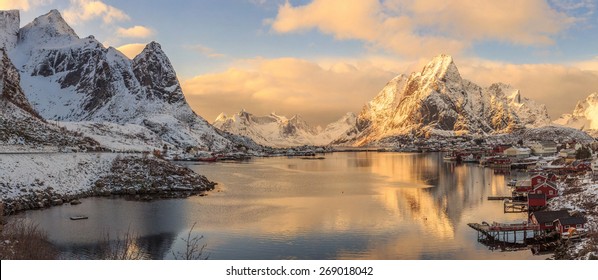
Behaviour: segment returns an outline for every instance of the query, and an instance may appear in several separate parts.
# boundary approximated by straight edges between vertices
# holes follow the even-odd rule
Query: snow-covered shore
[[[99,195],[126,194],[140,196],[157,195],[163,197],[172,197],[174,192],[181,193],[185,196],[193,192],[199,192],[209,190],[214,187],[214,183],[188,169],[154,157],[150,155],[134,154],[102,153],[43,153],[39,154],[0,154],[0,194],[4,208],[4,213],[8,214],[23,210],[41,208],[62,204],[78,198]]]
[[[593,253],[593,257],[598,257],[598,183],[585,179],[576,183],[560,184],[559,191],[562,195],[554,198],[549,201],[548,206],[549,210],[557,210],[566,209],[573,213],[578,213],[584,215],[587,220],[586,228],[590,234],[585,238],[578,242],[572,243],[568,250],[569,256],[574,259],[589,259]]]

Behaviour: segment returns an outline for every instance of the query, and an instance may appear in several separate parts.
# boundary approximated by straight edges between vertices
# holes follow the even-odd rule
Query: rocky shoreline
[[[84,187],[74,192],[61,192],[50,186],[43,188],[39,188],[45,184],[41,181],[27,186],[21,186],[19,190],[22,193],[2,200],[3,215],[10,215],[27,210],[42,209],[67,203],[76,204],[80,203],[79,199],[90,197],[106,197],[119,196],[129,199],[147,201],[155,199],[183,198],[195,195],[202,195],[215,188],[216,183],[210,181],[204,176],[198,174],[189,169],[165,160],[153,157],[117,156],[113,161],[109,172],[97,179],[91,187]]]

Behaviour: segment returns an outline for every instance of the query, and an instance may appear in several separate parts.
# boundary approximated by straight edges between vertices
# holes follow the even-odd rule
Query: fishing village
[[[473,145],[444,149],[443,161],[458,164],[476,164],[493,169],[494,173],[505,174],[505,186],[510,192],[511,196],[490,196],[486,198],[503,204],[504,213],[525,213],[528,218],[517,223],[494,221],[489,216],[487,221],[472,221],[467,225],[477,232],[477,241],[487,246],[492,250],[510,251],[517,250],[531,250],[533,254],[545,254],[552,259],[598,259],[597,219],[598,215],[598,159],[595,154],[598,149],[597,143],[581,143],[571,140],[561,143],[550,141],[535,141],[493,145],[472,142]]]

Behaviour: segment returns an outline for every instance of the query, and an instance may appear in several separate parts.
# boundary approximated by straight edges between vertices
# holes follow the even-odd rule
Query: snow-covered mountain
[[[99,147],[98,143],[88,138],[85,138],[63,129],[53,124],[47,123],[32,107],[27,100],[19,83],[20,79],[18,71],[11,62],[4,49],[0,48],[0,150],[4,151],[21,150],[14,147],[33,146],[37,147],[46,146],[63,147],[67,146],[88,149],[94,149]]]
[[[596,92],[591,94],[584,100],[578,102],[572,114],[564,114],[558,119],[553,122],[556,124],[586,131],[592,135],[598,135],[598,92]]]
[[[8,55],[21,73],[21,86],[35,110],[44,118],[63,122],[69,127],[100,141],[107,140],[101,137],[107,133],[117,138],[104,143],[110,148],[132,148],[137,145],[139,149],[161,147],[165,144],[176,149],[195,147],[208,150],[230,150],[238,146],[203,119],[192,111],[185,99],[175,72],[168,58],[156,42],[149,43],[141,53],[131,60],[112,47],[106,48],[92,36],[80,39],[56,9],[37,18],[14,34],[12,26],[19,26],[17,12],[16,21],[13,11],[0,13],[3,22],[10,25],[9,32],[0,36],[5,45],[11,45],[17,35],[17,42]]]
[[[216,127],[227,132],[248,137],[260,144],[275,147],[289,147],[307,145],[327,145],[333,140],[339,137],[345,133],[355,124],[356,116],[352,113],[347,114],[337,121],[328,125],[323,130],[319,127],[315,128],[306,123],[299,115],[294,115],[291,119],[273,113],[267,116],[256,116],[243,110],[241,112],[229,117],[222,113],[216,119],[213,124]]]
[[[499,83],[484,88],[462,78],[451,56],[439,55],[426,65],[421,72],[413,73],[409,76],[400,75],[391,80],[374,99],[364,106],[358,117],[356,125],[350,133],[334,141],[335,144],[364,145],[387,137],[399,135],[412,135],[421,136],[433,134],[444,135],[508,133],[521,128],[537,127],[549,124],[550,120],[544,105],[539,105],[533,101],[522,97],[519,91],[507,85]]]

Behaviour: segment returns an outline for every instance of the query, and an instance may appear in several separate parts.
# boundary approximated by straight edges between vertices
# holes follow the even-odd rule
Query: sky
[[[521,94],[546,105],[553,120],[565,113],[571,113],[576,103],[598,89],[598,2],[593,0],[456,0],[452,1],[432,0],[180,0],[173,1],[141,0],[119,1],[107,0],[0,0],[0,9],[20,9],[22,26],[52,9],[57,9],[81,38],[92,34],[106,46],[114,46],[132,58],[150,41],[159,42],[175,68],[187,100],[196,112],[211,122],[222,112],[231,115],[243,109],[257,115],[273,113],[290,117],[298,113],[311,124],[324,126],[349,112],[358,113],[394,76],[418,71],[437,54],[451,54],[463,78],[484,86],[501,81],[521,90]]]

